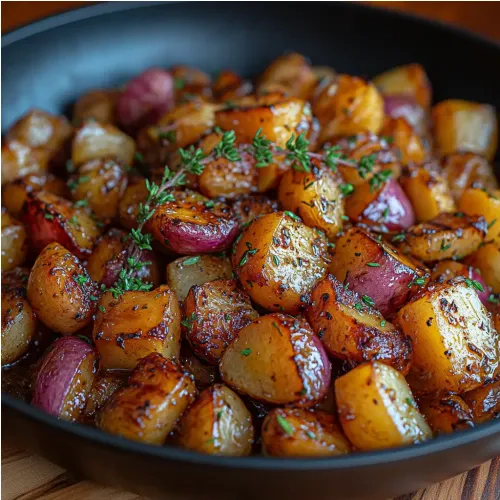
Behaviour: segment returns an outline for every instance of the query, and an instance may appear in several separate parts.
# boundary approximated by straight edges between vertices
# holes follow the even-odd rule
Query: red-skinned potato
[[[194,401],[196,389],[191,375],[184,371],[179,365],[157,353],[152,353],[141,360],[129,379],[127,385],[114,393],[108,403],[97,416],[96,421],[98,427],[105,431],[131,440],[158,445],[162,445],[184,411]]]
[[[465,263],[470,266],[479,271],[486,284],[491,287],[492,291],[498,295],[500,292],[500,239],[482,245],[482,246],[465,260]]]
[[[390,316],[406,302],[413,292],[413,289],[419,287],[410,285],[419,279],[424,285],[427,271],[415,261],[397,250],[390,245],[377,240],[374,236],[362,228],[354,227],[345,232],[337,241],[335,251],[329,270],[338,280],[360,295],[367,297],[364,301],[373,302],[375,307],[385,316]]]
[[[250,413],[238,395],[230,389],[222,384],[216,384],[204,390],[181,418],[176,442],[184,448],[212,455],[237,456],[245,456],[251,454],[254,437],[254,430]]]
[[[483,216],[487,223],[488,231],[486,237],[487,241],[493,240],[500,235],[500,190],[489,192],[482,189],[468,188],[463,192],[458,205],[460,211],[472,216],[476,215]]]
[[[347,360],[350,365],[355,365],[368,361],[378,361],[390,365],[405,375],[409,372],[412,358],[411,341],[401,331],[391,323],[385,320],[379,312],[364,302],[358,294],[346,288],[333,275],[328,275],[325,279],[319,282],[311,293],[311,305],[307,308],[306,316],[313,329],[318,335],[327,351],[331,356],[343,360]]]
[[[130,242],[127,238],[127,234],[123,231],[113,228],[98,240],[92,252],[87,259],[87,270],[90,276],[94,281],[107,287],[111,287],[116,281],[125,262],[125,254]],[[147,250],[142,250],[136,258],[140,261],[151,263],[134,272],[133,276],[138,278],[145,283],[152,283],[154,289],[162,283],[162,267],[160,261],[153,251]]]
[[[416,166],[410,166],[404,169],[402,176],[399,178],[399,182],[412,205],[417,222],[422,222],[430,220],[436,217],[441,213],[446,212],[454,212],[456,207],[447,182],[431,164]]]
[[[435,149],[439,156],[447,155],[458,152],[470,152],[482,155],[488,160],[492,161],[496,153],[498,141],[498,125],[495,108],[492,106],[463,100],[451,99],[436,104],[432,109],[433,129],[435,141]]]
[[[278,408],[270,411],[264,420],[262,428],[262,446],[264,455],[279,457],[307,457],[336,456],[349,453],[353,448],[345,437],[336,420],[335,416],[320,410],[313,411],[304,409],[290,408]]]
[[[474,422],[478,423],[482,423],[498,417],[500,414],[500,379],[497,379],[471,391],[466,393],[462,396],[464,400],[468,405],[472,411]]]
[[[263,93],[277,85],[283,86],[287,91],[288,95],[306,100],[309,99],[316,84],[317,79],[310,64],[305,57],[297,53],[289,53],[281,56],[274,60],[264,71],[260,77],[257,89],[257,93]]]
[[[415,216],[413,208],[404,191],[396,180],[390,179],[378,185],[372,181],[356,185],[352,193],[345,199],[345,210],[346,214],[353,222],[363,224],[370,227],[372,230],[384,232],[391,231],[400,231],[411,227],[415,222]]]
[[[119,219],[121,225],[128,229],[137,228],[137,217],[140,204],[145,202],[148,196],[148,191],[146,187],[144,177],[138,176],[129,177],[128,185],[119,203]]]
[[[475,426],[471,410],[462,398],[456,395],[446,395],[439,397],[431,397],[419,399],[418,405],[421,412],[423,414],[432,430],[436,434],[442,434],[451,433],[455,431],[469,429]]]
[[[383,94],[389,96],[404,96],[413,98],[417,103],[425,109],[430,106],[432,99],[432,92],[431,85],[424,69],[420,64],[414,63],[396,67],[378,75],[373,80],[374,84],[378,87]]]
[[[74,124],[78,125],[87,120],[95,120],[104,124],[116,124],[116,104],[119,94],[117,90],[99,89],[94,89],[80,96],[74,105],[72,118]]]
[[[462,393],[478,387],[494,377],[500,362],[500,345],[489,314],[479,299],[474,286],[461,277],[442,284],[434,284],[417,295],[400,310],[395,321],[413,341],[413,363],[408,379],[412,388],[419,394],[439,393],[445,391]]]
[[[296,214],[302,219],[307,226],[316,228],[324,232],[329,240],[333,239],[342,228],[342,218],[344,214],[344,207],[340,187],[340,179],[328,168],[321,165],[319,161],[313,160],[309,173],[292,169],[288,170],[281,179],[278,192],[278,198],[283,208]]]
[[[251,82],[243,80],[243,78],[230,70],[224,70],[219,73],[214,82],[212,87],[213,95],[216,101],[223,102],[239,98],[247,95],[252,92],[252,86]]]
[[[240,226],[243,227],[255,218],[261,215],[277,212],[279,208],[278,202],[264,195],[244,195],[237,198],[233,204],[232,208],[235,216]]]
[[[168,72],[158,68],[150,68],[132,79],[128,82],[118,98],[116,109],[119,123],[126,129],[133,130],[146,125],[154,123],[165,113],[173,107],[174,103],[174,81],[172,75]]]
[[[241,329],[260,315],[252,308],[248,295],[239,288],[236,280],[217,280],[200,285],[196,285],[191,288],[184,302],[184,323],[186,337],[195,353],[202,359],[210,364],[218,364],[224,351]]]
[[[396,447],[420,442],[432,438],[432,432],[425,420],[418,410],[411,391],[403,375],[393,368],[380,362],[374,362],[361,365],[335,380],[335,392],[340,422],[344,432],[351,443],[359,450],[372,450]]]
[[[337,136],[349,136],[367,131],[378,134],[383,125],[384,113],[384,103],[382,97],[374,85],[360,78],[343,74],[330,84],[326,85],[316,98],[313,107],[314,116],[318,118],[321,126],[320,144]]]
[[[173,261],[167,265],[167,269],[166,276],[168,285],[175,293],[179,301],[183,301],[186,297],[191,287],[220,279],[230,279],[232,276],[232,269],[230,259],[222,255],[202,255],[191,257],[182,257]]]
[[[77,419],[84,408],[95,377],[96,369],[96,352],[90,344],[78,337],[68,336],[56,340],[42,359],[34,385],[32,404],[45,412],[65,420],[73,421]]]
[[[102,124],[94,120],[87,120],[76,130],[72,144],[72,162],[77,167],[92,160],[103,158],[114,158],[123,165],[131,165],[133,164],[136,147],[133,139],[111,124]]]
[[[167,249],[180,254],[189,255],[204,253],[219,252],[228,248],[232,243],[238,231],[238,225],[229,206],[221,202],[211,200],[193,191],[173,191],[175,201],[167,202],[157,207],[153,215],[146,224],[145,230],[151,233],[155,239]]]
[[[12,218],[6,210],[2,207],[1,220],[1,267],[2,271],[7,271],[23,264],[27,255],[28,247],[27,234],[26,229],[22,223]]]
[[[23,219],[35,251],[39,252],[51,242],[57,242],[65,247],[79,258],[84,258],[90,254],[97,238],[100,234],[100,230],[96,223],[84,209],[80,208],[63,198],[44,191],[28,193],[28,198],[23,210]]]
[[[331,366],[319,339],[313,332],[305,320],[278,313],[259,317],[242,329],[223,354],[219,367],[223,381],[238,392],[258,400],[279,405],[292,404],[296,406],[307,407],[313,406],[325,396],[330,384],[331,374]]]
[[[41,149],[33,149],[21,142],[16,140],[10,140],[1,145],[1,184],[3,185],[31,174],[42,175],[46,173],[48,169],[49,157],[49,151]]]
[[[470,187],[479,188],[484,188],[490,190],[498,188],[498,182],[496,178],[492,167],[484,157],[473,153],[456,153],[448,155],[441,159],[442,175],[449,185],[452,196],[458,203],[465,189]]]
[[[106,369],[134,369],[141,358],[151,353],[156,352],[167,358],[178,359],[180,352],[180,326],[181,316],[177,300],[174,293],[165,284],[149,292],[141,291],[126,291],[116,299],[111,292],[107,292],[101,297],[93,328],[93,339],[100,356],[100,365]]]
[[[265,215],[253,220],[243,231],[236,241],[232,258],[233,268],[243,288],[257,304],[271,311],[283,311],[295,315],[307,301],[307,294],[317,282],[325,275],[328,263],[327,254],[327,243],[325,235],[304,225],[297,216],[289,212],[278,212]]]
[[[457,258],[462,258],[476,251],[484,240],[487,233],[487,224],[484,218],[480,216],[466,216],[460,213],[442,213],[430,220],[411,227],[402,238],[400,248],[404,253],[408,253],[424,262]]]
[[[418,134],[426,146],[428,146],[430,130],[429,131],[430,126],[428,112],[420,105],[418,103],[415,98],[409,95],[401,94],[395,94],[393,95],[383,95],[384,103],[384,109],[386,116],[395,119],[404,118]]]
[[[386,118],[383,126],[380,132],[380,136],[387,137],[396,146],[401,154],[401,161],[403,165],[414,164],[420,164],[424,162],[427,156],[424,146],[421,139],[408,121],[403,117]]]
[[[41,252],[34,264],[29,277],[27,288],[27,295],[29,302],[40,320],[48,327],[54,331],[65,335],[74,333],[88,325],[92,321],[92,317],[96,307],[97,288],[76,256],[58,243],[50,243]]]
[[[87,200],[89,206],[98,218],[106,220],[114,219],[118,214],[120,201],[124,193],[127,186],[127,175],[123,168],[112,159],[96,159],[83,164],[75,175],[70,178],[69,185],[74,200]]]
[[[122,373],[102,372],[96,375],[94,382],[89,392],[83,413],[84,419],[92,423],[95,416],[105,405],[113,394],[117,390],[125,384],[126,380]]]

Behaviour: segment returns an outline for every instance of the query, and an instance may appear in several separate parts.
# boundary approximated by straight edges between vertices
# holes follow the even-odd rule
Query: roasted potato
[[[1,267],[2,271],[7,271],[23,264],[27,255],[28,247],[27,234],[26,229],[22,223],[12,218],[6,210],[2,207],[1,220]]]
[[[221,384],[216,384],[203,391],[182,417],[179,423],[179,427],[177,441],[182,447],[203,453],[215,455],[238,456],[250,455],[254,438],[254,431],[251,415],[243,402],[235,392]]]
[[[203,362],[196,356],[194,354],[188,342],[186,341],[182,341],[180,359],[182,365],[193,375],[197,389],[203,390],[220,379],[219,374],[218,366],[210,365]]]
[[[79,258],[84,258],[90,254],[97,239],[100,234],[100,229],[97,224],[82,207],[79,203],[73,204],[65,199],[45,191],[29,192],[23,211],[22,219],[26,226],[34,251],[39,252],[49,244],[55,241],[62,245]]]
[[[350,442],[360,450],[370,450],[395,447],[421,442],[432,437],[432,431],[419,411],[415,402],[411,391],[403,375],[393,368],[380,362],[374,362],[361,365],[335,380],[335,392],[341,426]]]
[[[114,392],[109,402],[97,416],[96,421],[98,427],[107,432],[133,440],[158,445],[162,445],[184,411],[194,400],[196,391],[192,377],[177,364],[157,353],[153,353],[140,360],[137,366],[130,377],[126,386]]]
[[[279,457],[311,457],[343,455],[350,452],[352,448],[350,444],[343,434],[334,416],[322,411],[291,408],[278,408],[270,411],[264,421],[262,431],[262,445],[264,454]]]
[[[485,239],[488,230],[486,220],[481,216],[465,216],[460,213],[441,213],[435,218],[412,227],[406,232],[399,247],[402,251],[410,254],[424,262],[448,259],[460,259],[476,251]]]
[[[500,293],[500,239],[497,239],[482,246],[465,260],[465,263],[470,266],[479,271],[486,284],[491,287],[492,291],[497,294]]]
[[[234,246],[232,260],[233,268],[243,287],[254,301],[270,311],[284,311],[295,315],[307,301],[307,294],[317,282],[325,275],[328,263],[326,239],[324,235],[304,225],[299,218],[290,212],[279,212],[265,215],[253,220],[243,231]]]
[[[341,192],[340,179],[328,168],[321,165],[319,161],[312,163],[310,173],[293,169],[288,170],[281,179],[278,192],[278,198],[283,208],[299,215],[307,226],[316,228],[324,232],[329,240],[333,239],[342,228],[342,219],[344,215],[344,208]]]
[[[446,395],[439,397],[431,397],[419,399],[418,405],[421,412],[423,414],[432,430],[436,434],[442,434],[451,433],[457,430],[469,429],[474,426],[473,416],[471,410],[462,398],[456,395]]]
[[[116,104],[119,94],[116,90],[100,89],[96,89],[88,92],[79,97],[74,106],[72,115],[73,123],[78,126],[85,121],[90,120],[94,120],[104,124],[110,124],[115,125],[117,120],[116,113]]]
[[[42,175],[47,173],[50,154],[47,150],[41,149],[33,149],[21,142],[16,140],[10,140],[1,145],[1,185],[5,184],[27,176],[31,174]]]
[[[316,285],[311,294],[311,305],[307,308],[306,316],[313,329],[318,335],[329,355],[342,360],[347,360],[350,365],[355,365],[368,361],[380,361],[393,367],[405,375],[409,372],[412,356],[412,351],[410,339],[391,323],[385,320],[379,312],[364,302],[358,294],[346,288],[333,275],[329,275]]]
[[[279,313],[275,313],[258,318],[243,328],[224,352],[219,367],[223,381],[238,392],[249,396],[257,400],[279,405],[292,404],[296,406],[309,407],[323,399],[330,385],[331,373],[331,366],[319,339],[304,320]]]
[[[500,235],[500,189],[490,193],[485,189],[466,188],[460,199],[458,206],[460,211],[472,216],[482,216],[486,220],[488,231],[486,236],[486,240],[493,240]]]
[[[461,277],[441,284],[433,284],[412,299],[398,313],[395,322],[402,328],[403,332],[411,337],[413,342],[413,363],[408,379],[412,388],[419,394],[437,393],[445,391],[462,393],[478,387],[494,376],[500,361],[500,346],[497,333],[494,329],[491,318],[479,298],[472,283]]]
[[[380,136],[387,138],[390,142],[396,146],[401,154],[401,161],[403,165],[414,164],[420,164],[425,161],[427,154],[422,140],[405,117],[400,116],[395,118],[386,117],[384,124],[380,132]]]
[[[202,359],[210,364],[218,364],[224,351],[241,329],[260,315],[252,308],[248,295],[239,288],[236,280],[216,280],[204,284],[192,286],[184,302],[184,324],[186,332],[186,337],[195,353]]]
[[[240,226],[241,227],[245,226],[253,219],[261,215],[277,212],[279,208],[278,202],[263,195],[243,195],[236,199],[232,206],[233,212]]]
[[[395,312],[408,300],[417,284],[425,284],[427,272],[419,263],[400,252],[389,244],[379,241],[372,235],[362,228],[354,227],[345,232],[336,242],[335,252],[328,270],[343,284],[360,295],[366,303],[370,303],[381,312],[383,316],[390,316]]]
[[[57,242],[53,242],[46,246],[41,252],[34,264],[30,274],[27,286],[27,297],[38,318],[48,327],[54,331],[65,335],[74,333],[88,325],[91,321],[96,308],[98,291],[96,287],[78,258]]]
[[[435,147],[437,154],[441,156],[459,152],[470,152],[482,155],[489,161],[493,160],[497,149],[498,139],[498,125],[495,108],[489,105],[463,100],[451,99],[438,103],[433,107],[432,116],[434,129]]]
[[[401,185],[412,205],[416,218],[417,222],[424,222],[433,219],[443,212],[454,212],[456,207],[448,185],[446,181],[430,163],[425,165],[411,166],[405,169],[402,175],[399,179]]]
[[[71,190],[73,200],[87,200],[89,206],[98,218],[105,220],[110,220],[117,217],[119,210],[119,204],[127,186],[128,179],[126,173],[122,167],[112,159],[96,159],[83,164],[79,169],[76,175],[72,176],[68,184]]]
[[[137,228],[137,217],[140,204],[145,202],[148,196],[148,191],[145,184],[145,178],[138,176],[133,176],[135,177],[129,178],[128,185],[120,201],[118,210],[119,212],[119,218],[121,225],[128,229]]]
[[[215,79],[212,87],[213,95],[216,101],[225,102],[245,96],[251,93],[253,88],[251,82],[243,80],[243,78],[230,70],[222,70]]]
[[[175,95],[176,102],[183,102],[191,100],[195,96],[208,100],[212,97],[211,86],[211,79],[209,75],[198,68],[182,65],[175,65],[170,68],[169,72],[174,79]]]
[[[126,378],[120,373],[106,372],[102,372],[97,375],[89,392],[83,413],[85,420],[92,422],[96,415],[105,405],[113,394],[126,383]]]
[[[482,423],[500,416],[500,379],[497,378],[496,380],[477,388],[462,395],[463,399],[472,411],[473,420],[477,423]]]
[[[127,291],[115,298],[111,291],[104,293],[100,300],[93,328],[93,339],[100,356],[100,365],[106,369],[134,369],[140,359],[154,352],[159,353],[166,358],[178,359],[180,352],[180,327],[181,315],[175,295],[165,284],[149,292],[139,291]]]

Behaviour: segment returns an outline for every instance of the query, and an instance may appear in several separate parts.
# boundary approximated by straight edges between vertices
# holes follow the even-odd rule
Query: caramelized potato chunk
[[[181,348],[181,353],[180,357],[181,363],[193,376],[198,389],[202,390],[211,385],[219,379],[219,373],[218,366],[209,365],[203,362],[196,356],[194,354],[188,342],[183,342]]]
[[[380,362],[374,362],[361,365],[335,380],[335,391],[340,421],[345,434],[351,443],[360,450],[371,450],[395,447],[421,442],[432,437],[432,432],[425,420],[418,410],[411,391],[403,375],[393,368]]]
[[[137,176],[129,179],[128,185],[119,203],[119,218],[121,225],[128,229],[137,228],[137,217],[140,204],[145,202],[148,196],[148,191],[145,184],[145,178]]]
[[[249,223],[255,218],[261,215],[277,212],[279,206],[278,202],[271,199],[263,195],[245,195],[237,198],[232,207],[235,216],[241,228]]]
[[[390,138],[391,142],[396,146],[401,154],[401,161],[403,165],[414,164],[422,164],[425,160],[427,155],[422,141],[420,137],[404,117],[400,116],[395,118],[387,117],[384,122],[384,126],[380,132],[381,136]]]
[[[418,280],[425,283],[426,271],[415,261],[399,252],[389,244],[376,240],[374,236],[363,229],[356,227],[348,230],[337,241],[334,255],[329,270],[339,281],[350,288],[375,307],[385,316],[389,316],[399,309],[408,299],[412,295],[413,288],[411,284]]]
[[[35,262],[30,274],[27,287],[27,296],[30,304],[40,320],[48,327],[54,331],[65,335],[74,333],[88,325],[92,321],[92,317],[96,307],[96,301],[92,299],[97,293],[97,289],[77,257],[57,243],[53,242],[46,246],[42,251]]]
[[[152,353],[140,361],[130,377],[126,386],[116,391],[109,402],[97,416],[97,426],[104,431],[136,441],[158,445],[162,445],[184,411],[194,400],[196,391],[192,377],[177,364],[157,353]]]
[[[138,291],[127,291],[116,299],[111,292],[107,292],[101,297],[93,328],[93,337],[95,345],[100,355],[100,365],[106,369],[134,369],[140,359],[154,352],[158,353],[167,358],[175,359],[179,357],[180,351],[180,311],[175,295],[166,284],[148,292]]]
[[[243,287],[255,302],[271,311],[284,311],[295,315],[307,300],[306,295],[319,280],[326,274],[327,260],[327,246],[325,236],[306,226],[294,215],[287,212],[277,212],[254,219],[243,231],[235,244],[232,260],[234,269]]]
[[[311,294],[311,305],[307,308],[306,316],[313,329],[318,335],[328,353],[335,358],[348,361],[350,365],[356,365],[368,361],[379,361],[392,366],[405,375],[409,372],[411,361],[411,343],[408,337],[392,324],[384,319],[382,315],[375,309],[366,304],[357,293],[345,288],[333,275],[329,275],[318,283]]]
[[[408,230],[400,247],[404,253],[409,253],[424,262],[455,258],[456,259],[462,258],[476,251],[484,240],[487,233],[487,223],[483,217],[473,216],[464,216],[460,214],[450,214],[442,213],[433,219],[414,226]]]
[[[490,317],[481,302],[474,288],[460,277],[450,282],[433,285],[415,297],[398,312],[396,322],[413,341],[413,364],[408,379],[412,388],[421,394],[444,391],[462,393],[478,387],[494,376],[500,361],[500,345]]]
[[[462,398],[456,395],[447,395],[440,397],[430,397],[419,400],[419,408],[434,433],[441,434],[451,433],[457,430],[462,430],[474,427],[474,423],[471,410]]]
[[[94,120],[104,124],[116,124],[116,105],[119,94],[116,90],[96,89],[88,92],[79,97],[73,108],[73,123],[78,124],[82,123],[87,120]]]
[[[182,447],[203,453],[215,455],[236,456],[245,456],[251,453],[254,436],[251,414],[237,394],[227,387],[221,384],[216,384],[204,390],[186,412],[180,421],[177,441]]]
[[[279,405],[292,404],[296,406],[309,407],[323,399],[330,385],[331,373],[331,366],[319,339],[304,320],[279,313],[275,313],[258,318],[242,329],[223,354],[219,367],[222,378],[230,387],[257,400]]]
[[[471,409],[474,422],[481,423],[500,417],[500,378],[494,381],[486,384],[473,390],[463,394],[463,399]]]
[[[498,124],[495,110],[492,106],[458,99],[450,99],[439,103],[434,106],[432,112],[434,127],[435,148],[438,154],[442,156],[458,152],[470,152],[482,155],[489,161],[493,160],[496,152],[498,141]]]
[[[251,93],[253,87],[251,82],[243,80],[243,78],[230,70],[222,70],[217,76],[213,84],[212,89],[215,100],[220,102],[237,99],[237,98],[245,96]]]
[[[126,380],[122,374],[110,372],[102,372],[96,376],[96,377],[88,395],[88,398],[83,412],[85,420],[92,422],[98,412],[104,407],[116,390],[117,390],[124,385]]]
[[[498,239],[482,246],[465,260],[466,264],[480,271],[482,277],[488,286],[490,286],[493,292],[497,294],[500,293],[500,240]]]
[[[460,211],[472,216],[482,216],[486,220],[488,231],[486,236],[486,240],[493,240],[500,235],[500,189],[493,192],[489,192],[484,189],[467,188],[463,193],[460,199],[458,207]]]
[[[28,251],[27,236],[26,230],[22,223],[12,218],[6,210],[2,208],[1,219],[1,268],[4,272],[10,270],[24,263]]]
[[[280,457],[312,457],[342,455],[351,452],[351,445],[343,434],[334,416],[323,411],[313,411],[304,409],[288,408],[278,408],[270,411],[264,420],[262,432],[262,443],[264,455]]]
[[[1,148],[1,184],[3,185],[31,174],[43,175],[48,171],[49,152],[42,149],[33,149],[21,142],[16,140],[5,141]]]

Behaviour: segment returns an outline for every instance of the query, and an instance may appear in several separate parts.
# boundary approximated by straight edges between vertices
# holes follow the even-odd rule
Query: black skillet
[[[91,6],[36,22],[2,37],[2,126],[4,130],[29,108],[38,107],[54,112],[62,112],[84,91],[96,87],[117,86],[147,67],[155,65],[190,64],[210,72],[229,67],[246,75],[257,74],[272,59],[287,50],[296,50],[309,56],[315,64],[330,65],[343,72],[369,76],[402,63],[421,62],[430,76],[436,99],[463,98],[493,104],[500,110],[500,45],[434,22],[351,3],[282,2],[278,3],[113,2]],[[155,447],[126,441],[84,426],[60,421],[6,395],[2,395],[2,434],[21,446],[31,449],[80,476],[147,495],[171,497],[177,494],[201,498],[384,498],[412,491],[453,476],[500,454],[500,421],[485,424],[473,430],[456,433],[418,446],[328,459],[272,459],[259,456],[239,459],[205,456],[170,447]]]

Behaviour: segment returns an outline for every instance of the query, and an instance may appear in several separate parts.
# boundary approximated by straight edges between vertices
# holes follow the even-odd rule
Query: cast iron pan
[[[402,63],[421,62],[429,73],[436,99],[465,98],[493,104],[500,110],[500,45],[446,26],[399,14],[350,3],[276,3],[114,2],[91,6],[40,21],[5,35],[2,40],[2,127],[7,128],[30,107],[38,107],[54,112],[62,112],[83,92],[91,88],[120,85],[131,76],[152,65],[192,64],[212,73],[222,68],[232,68],[246,75],[257,74],[272,59],[287,50],[296,50],[309,56],[315,64],[328,64],[343,72],[369,76]],[[500,421],[485,424],[474,430],[456,433],[424,444],[395,450],[356,454],[332,459],[280,460],[261,457],[227,458],[204,456],[172,447],[153,447],[120,439],[91,428],[60,421],[6,395],[2,395],[4,435],[21,446],[29,448],[83,477],[151,496],[195,495],[199,498],[339,498],[388,497],[412,491],[455,475],[500,454]]]

